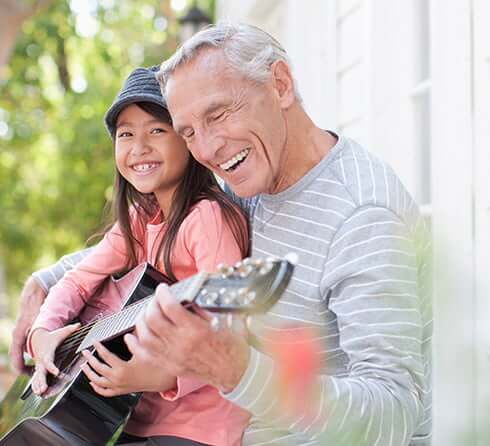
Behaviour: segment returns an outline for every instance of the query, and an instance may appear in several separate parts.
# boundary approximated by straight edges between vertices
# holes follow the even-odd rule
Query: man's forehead
[[[184,63],[176,68],[167,81],[167,89],[171,90],[173,85],[177,84],[180,86],[180,82],[188,82],[193,79],[209,78],[211,79],[218,75],[221,76],[227,76],[229,73],[224,55],[220,49],[204,49],[191,60]]]
[[[244,81],[243,77],[229,70],[222,55],[216,50],[211,50],[200,55],[194,60],[177,68],[168,80],[166,90],[168,106],[173,118],[178,119],[186,117],[190,114],[200,117],[212,109],[230,102],[235,95],[236,91],[241,89],[240,84]]]

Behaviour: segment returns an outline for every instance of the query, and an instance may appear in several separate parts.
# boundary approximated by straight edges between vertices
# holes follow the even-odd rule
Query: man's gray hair
[[[264,31],[254,26],[245,24],[234,24],[221,22],[215,25],[210,25],[197,33],[182,44],[172,57],[162,63],[157,78],[161,85],[164,93],[167,80],[178,67],[192,60],[205,48],[215,48],[222,49],[229,67],[242,74],[246,78],[261,83],[265,83],[270,73],[270,65],[277,60],[285,61],[292,70],[292,64],[285,50],[278,41]],[[301,103],[301,97],[297,88],[296,82],[293,78],[294,93],[297,100]]]

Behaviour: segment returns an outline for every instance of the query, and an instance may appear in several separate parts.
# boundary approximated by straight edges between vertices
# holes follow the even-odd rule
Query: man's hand
[[[139,318],[136,325],[136,340],[134,348],[140,349],[144,355],[152,356],[158,364],[166,364],[170,373],[176,376],[188,376],[209,384],[225,392],[233,390],[239,382],[248,365],[249,355],[249,349],[245,336],[227,329],[213,330],[205,313],[198,310],[194,313],[187,310],[180,304],[170,292],[168,286],[161,285],[157,288],[155,298],[151,300],[143,314]]]
[[[134,392],[163,392],[175,388],[177,382],[176,377],[171,375],[166,371],[165,362],[158,362],[156,358],[145,355],[141,355],[133,335],[127,334],[124,339],[132,355],[131,359],[127,361],[121,359],[106,348],[100,342],[95,343],[96,351],[103,362],[87,351],[82,352],[88,362],[81,367],[95,392],[106,397],[128,394]]]
[[[9,351],[11,366],[19,373],[29,374],[32,368],[25,365],[23,357],[23,354],[28,333],[34,321],[39,313],[40,308],[46,297],[46,293],[32,276],[26,282],[23,288],[20,298],[20,303],[18,316],[12,334],[12,338]]]

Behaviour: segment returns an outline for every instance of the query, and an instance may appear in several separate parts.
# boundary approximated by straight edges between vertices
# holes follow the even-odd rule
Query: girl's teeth
[[[133,166],[134,170],[142,172],[150,169],[156,166],[156,164],[143,164],[139,165],[135,165]]]

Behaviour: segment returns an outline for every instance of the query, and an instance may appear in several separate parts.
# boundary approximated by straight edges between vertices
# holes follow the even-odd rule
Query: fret
[[[134,303],[129,306],[124,308],[119,312],[110,316],[106,317],[95,323],[78,348],[77,353],[93,345],[95,341],[102,341],[116,336],[133,328],[134,328],[137,318],[140,313],[154,296],[153,294]],[[193,301],[208,277],[208,273],[198,273],[190,278],[172,285],[170,288],[172,292],[176,297],[179,302],[188,301]]]

